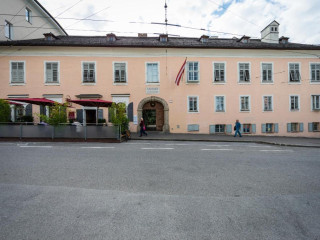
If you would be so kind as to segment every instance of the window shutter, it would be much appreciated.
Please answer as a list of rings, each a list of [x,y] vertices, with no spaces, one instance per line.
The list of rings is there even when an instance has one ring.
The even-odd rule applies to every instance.
[[[251,128],[252,133],[256,133],[256,124],[253,124],[252,123]]]
[[[42,105],[40,105],[40,114],[42,115],[46,115],[46,106]]]
[[[240,129],[240,133],[243,133],[243,129],[244,125],[242,124],[241,123]]]
[[[292,131],[291,128],[291,123],[287,123],[287,132],[291,132]]]
[[[226,124],[226,132],[228,133],[232,133],[232,124],[228,124],[227,126]]]
[[[103,109],[98,109],[98,119],[103,119]]]
[[[274,132],[277,133],[279,132],[279,126],[277,122],[275,125],[274,123]]]
[[[76,115],[77,118],[76,118],[78,122],[83,123],[83,110],[82,109],[77,109],[76,112],[77,117]]]
[[[111,110],[112,109],[108,108],[108,122],[112,123],[111,122]]]
[[[189,124],[188,126],[188,130],[189,132],[192,131],[199,131],[199,125],[197,124]]]
[[[129,103],[127,108],[128,110],[128,116],[129,122],[133,122],[133,102]]]
[[[313,123],[308,123],[308,130],[309,132],[313,132]]]
[[[209,125],[209,133],[211,134],[215,133],[215,125]]]
[[[32,104],[28,104],[26,107],[25,112],[26,110],[26,116],[32,116]]]
[[[299,131],[302,132],[303,132],[304,128],[303,130],[304,126],[304,124],[302,123],[298,124],[301,125],[299,127]]]
[[[261,128],[262,133],[266,133],[266,124],[263,124],[262,123]]]

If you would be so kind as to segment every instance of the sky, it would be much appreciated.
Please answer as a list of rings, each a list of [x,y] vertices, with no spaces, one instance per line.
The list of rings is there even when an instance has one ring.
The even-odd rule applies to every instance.
[[[168,24],[172,24],[167,27],[163,24],[165,20],[165,0],[50,0],[38,0],[51,14],[70,35],[82,35],[101,36],[111,32],[119,36],[136,36],[140,33],[147,33],[149,37],[168,32],[169,36],[192,37],[199,37],[203,35],[216,36],[224,38],[240,37],[244,35],[254,38],[261,38],[261,31],[275,19],[280,25],[279,30],[279,37],[283,36],[288,37],[290,42],[309,44],[320,44],[320,0],[197,0],[166,0],[167,6],[167,16]]]

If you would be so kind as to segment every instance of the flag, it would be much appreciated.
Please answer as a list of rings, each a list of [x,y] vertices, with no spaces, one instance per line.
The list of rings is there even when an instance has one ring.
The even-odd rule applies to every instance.
[[[176,78],[175,82],[177,85],[178,87],[179,85],[179,84],[185,70],[185,66],[186,64],[187,58],[186,58],[183,64],[180,69]]]

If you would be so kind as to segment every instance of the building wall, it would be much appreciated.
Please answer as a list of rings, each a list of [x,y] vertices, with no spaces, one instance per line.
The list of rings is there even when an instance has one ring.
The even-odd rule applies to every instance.
[[[218,124],[234,124],[235,120],[239,119],[241,123],[256,124],[256,135],[300,136],[315,137],[320,137],[319,132],[308,132],[308,122],[320,122],[320,112],[311,110],[311,95],[320,95],[320,84],[310,83],[310,63],[320,63],[320,59],[312,54],[320,54],[320,51],[314,51],[308,56],[306,51],[260,50],[184,49],[92,48],[34,47],[23,47],[19,52],[13,48],[9,50],[0,48],[0,98],[5,98],[9,95],[29,94],[29,97],[41,97],[45,94],[61,94],[65,97],[70,96],[73,100],[77,94],[101,94],[104,100],[112,100],[112,94],[130,94],[130,102],[133,102],[134,115],[137,115],[137,108],[140,101],[147,97],[156,96],[165,100],[169,106],[169,120],[170,132],[177,133],[183,133],[188,132],[188,124],[199,124],[199,129],[196,133],[209,134],[209,125]],[[180,67],[187,56],[187,61],[198,61],[200,69],[200,82],[196,84],[186,83],[186,72],[180,85],[176,87],[175,80]],[[19,86],[10,84],[10,61],[25,61],[26,67],[26,84]],[[60,65],[60,84],[55,86],[44,84],[44,61],[58,61]],[[97,82],[93,85],[83,85],[81,81],[82,77],[81,66],[82,61],[96,62]],[[114,85],[113,80],[113,62],[127,62],[128,82],[124,85]],[[160,84],[146,84],[146,62],[158,62],[160,66]],[[213,62],[224,62],[226,66],[226,84],[213,84]],[[251,73],[251,81],[248,85],[238,83],[238,62],[250,63]],[[261,63],[273,63],[274,82],[270,84],[261,84]],[[289,83],[288,71],[289,63],[300,63],[301,77],[301,82],[295,84]],[[199,96],[199,113],[188,113],[188,96]],[[215,112],[214,103],[215,96],[225,96],[226,102],[226,112]],[[300,110],[292,113],[289,109],[289,95],[300,95]],[[251,108],[249,112],[239,112],[241,94],[250,96]],[[279,133],[262,134],[261,125],[267,123],[277,123],[279,127]],[[287,125],[291,122],[304,123],[303,132],[287,133]],[[263,96],[273,96],[273,112],[263,112]],[[159,87],[159,94],[146,94],[147,87]],[[138,127],[131,122],[130,130],[135,131]],[[103,111],[106,119],[108,111]]]
[[[56,35],[66,35],[49,17],[33,0],[1,0],[0,5],[0,12],[3,14],[9,14],[7,15],[0,15],[0,23],[1,27],[0,34],[0,41],[4,41],[9,40],[5,35],[5,21],[9,21],[13,26],[13,35],[11,40],[17,40],[30,39],[43,38],[43,34],[51,32]],[[31,11],[31,22],[27,22],[25,14],[26,7]]]

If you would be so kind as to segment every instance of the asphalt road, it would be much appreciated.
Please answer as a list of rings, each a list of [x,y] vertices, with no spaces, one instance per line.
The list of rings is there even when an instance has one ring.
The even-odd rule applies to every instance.
[[[181,240],[210,239],[320,239],[320,149],[283,147],[248,143],[165,142],[131,141],[127,143],[116,144],[88,143],[0,143],[0,239],[122,239],[128,240],[143,239],[177,239]]]

